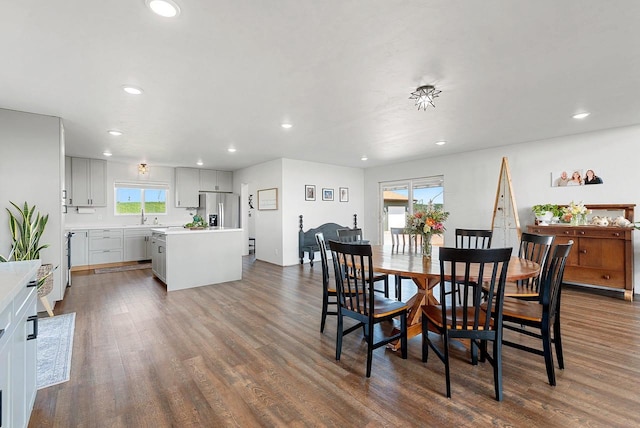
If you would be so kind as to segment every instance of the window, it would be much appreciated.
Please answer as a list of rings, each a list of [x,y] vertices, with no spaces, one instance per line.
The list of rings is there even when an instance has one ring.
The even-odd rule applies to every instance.
[[[140,215],[143,209],[145,214],[167,214],[167,194],[168,186],[162,185],[136,184],[116,183],[115,188],[115,215]]]

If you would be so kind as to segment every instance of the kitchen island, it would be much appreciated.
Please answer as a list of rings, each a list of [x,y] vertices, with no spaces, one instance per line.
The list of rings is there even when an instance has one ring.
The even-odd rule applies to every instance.
[[[154,274],[167,285],[167,291],[172,291],[242,279],[242,229],[214,228],[199,230],[192,230],[184,228],[153,228],[152,233],[152,269]]]

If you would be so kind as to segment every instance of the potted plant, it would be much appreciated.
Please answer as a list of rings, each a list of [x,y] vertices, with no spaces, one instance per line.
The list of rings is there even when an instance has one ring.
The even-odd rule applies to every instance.
[[[15,215],[8,207],[9,219],[9,227],[12,240],[12,247],[11,251],[7,257],[0,255],[0,262],[33,260],[40,259],[40,251],[48,247],[50,244],[40,244],[40,240],[45,229],[49,217],[48,215],[42,216],[35,210],[36,206],[29,207],[27,201],[22,208],[16,204],[10,201],[11,205],[18,211]],[[38,295],[41,297],[46,296],[51,290],[53,283],[51,276],[54,270],[53,265],[49,264],[43,264],[40,268],[38,274]]]
[[[560,217],[563,213],[561,208],[555,204],[541,204],[532,206],[532,211],[533,211],[539,224],[548,224],[548,222],[553,221],[558,222]]]

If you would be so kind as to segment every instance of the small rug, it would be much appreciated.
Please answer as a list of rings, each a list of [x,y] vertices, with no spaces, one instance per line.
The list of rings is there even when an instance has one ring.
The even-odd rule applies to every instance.
[[[68,381],[70,377],[71,362],[76,312],[51,317],[38,319],[37,354],[37,388],[40,389]]]
[[[93,271],[97,274],[104,273],[117,272],[133,270],[152,268],[151,263],[142,263],[138,264],[128,265],[116,267],[101,268],[97,268]]]

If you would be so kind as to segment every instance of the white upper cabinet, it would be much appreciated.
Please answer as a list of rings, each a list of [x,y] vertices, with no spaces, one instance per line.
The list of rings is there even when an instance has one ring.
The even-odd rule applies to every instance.
[[[71,158],[71,185],[69,190],[72,196],[68,195],[69,205],[78,206],[106,206],[106,161],[97,159],[75,158]]]
[[[220,171],[205,169],[200,169],[200,182],[199,191],[206,191],[232,192],[232,172],[228,171]]]
[[[184,208],[187,207],[199,207],[199,197],[200,177],[199,170],[194,168],[175,168],[175,206]]]
[[[216,171],[218,191],[227,192],[233,192],[232,177],[232,171]]]

